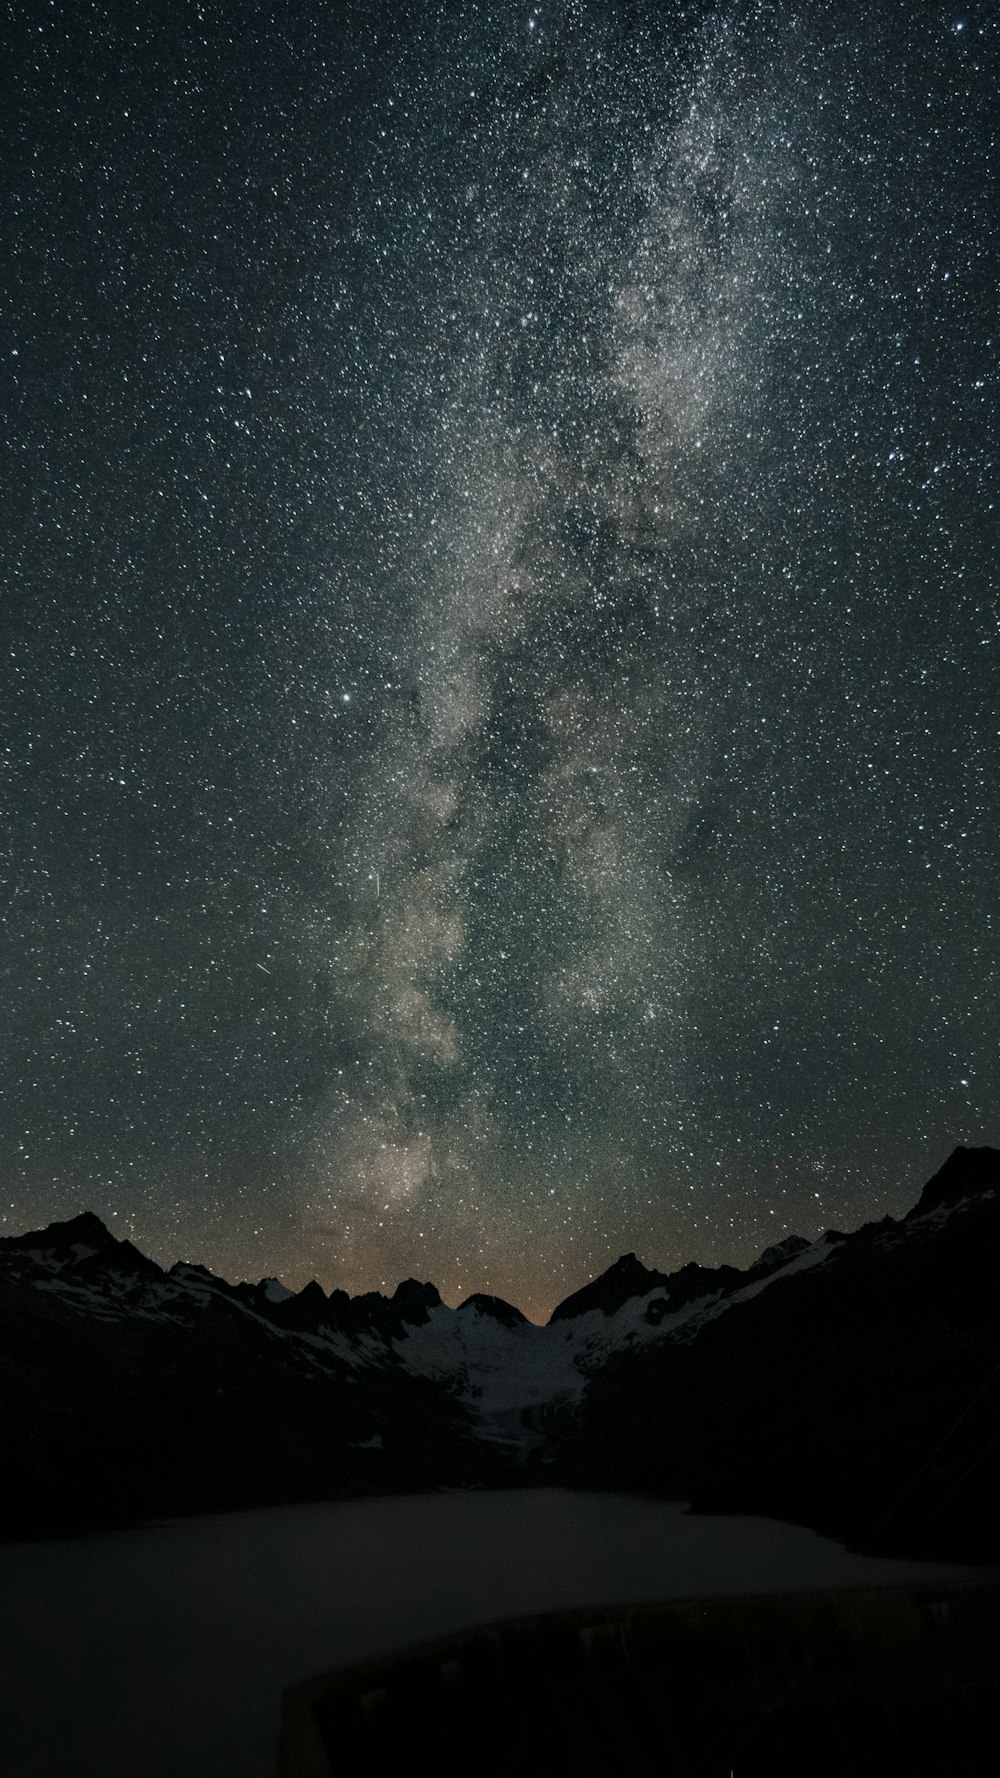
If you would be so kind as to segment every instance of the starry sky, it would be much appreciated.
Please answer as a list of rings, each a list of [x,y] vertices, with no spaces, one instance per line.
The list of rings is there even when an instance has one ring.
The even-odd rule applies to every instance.
[[[748,1261],[773,1239],[903,1212],[955,1142],[1000,1142],[997,443],[998,17],[986,4],[619,0],[327,0],[292,4],[12,0],[6,24],[0,309],[3,522],[0,603],[0,1195],[4,1233],[91,1208],[163,1263],[189,1256],[227,1274],[364,1289],[429,1276],[452,1303],[477,1288],[507,1296],[536,1318],[627,1249],[655,1266]]]

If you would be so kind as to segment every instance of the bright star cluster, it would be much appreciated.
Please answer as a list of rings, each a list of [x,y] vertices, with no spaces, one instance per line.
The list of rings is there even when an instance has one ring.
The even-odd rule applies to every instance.
[[[162,0],[150,8],[20,1],[12,10],[0,344],[6,498],[0,627],[4,1018],[0,1030],[0,1192],[8,1230],[91,1207],[157,1257],[358,1290],[431,1276],[449,1300],[491,1289],[537,1315],[627,1249],[654,1265],[749,1260],[775,1237],[902,1211],[953,1143],[1000,1140],[997,934],[1000,605],[997,590],[997,19],[903,0],[863,13],[836,0],[721,0],[718,5],[417,3],[273,8]]]

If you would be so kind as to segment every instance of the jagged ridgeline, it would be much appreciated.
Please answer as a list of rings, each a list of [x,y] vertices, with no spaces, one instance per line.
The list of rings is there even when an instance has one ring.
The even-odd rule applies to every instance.
[[[432,1284],[406,1279],[392,1295],[327,1293],[314,1281],[295,1294],[273,1279],[233,1285],[184,1262],[165,1271],[89,1213],[0,1243],[1,1401],[8,1446],[0,1502],[5,1535],[34,1534],[243,1506],[456,1486],[549,1485],[658,1491],[708,1509],[761,1512],[812,1525],[873,1552],[994,1559],[1000,1554],[995,1501],[1000,1490],[1000,1311],[995,1284],[1000,1253],[1000,1151],[957,1148],[906,1216],[808,1242],[794,1237],[766,1251],[750,1268],[685,1266],[672,1275],[649,1269],[630,1253],[555,1309],[546,1327],[533,1326],[514,1305],[481,1293],[451,1310]]]

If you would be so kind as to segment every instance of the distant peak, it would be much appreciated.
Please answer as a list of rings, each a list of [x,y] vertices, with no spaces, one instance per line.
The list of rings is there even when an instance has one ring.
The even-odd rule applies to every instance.
[[[429,1282],[422,1282],[412,1278],[401,1281],[391,1298],[393,1306],[403,1320],[410,1324],[421,1325],[427,1321],[430,1311],[440,1305],[441,1298],[436,1286]]]
[[[282,1325],[313,1333],[330,1318],[328,1299],[319,1283],[313,1278],[300,1291],[276,1298],[265,1294],[264,1298]]]
[[[491,1318],[508,1327],[527,1325],[527,1318],[520,1310],[503,1299],[487,1293],[474,1293],[458,1305],[458,1312],[463,1313],[470,1310],[476,1311]]]
[[[295,1300],[304,1304],[326,1304],[326,1295],[317,1280],[312,1279],[297,1293],[288,1293],[295,1296]]]
[[[97,1215],[90,1211],[83,1211],[72,1218],[54,1221],[41,1230],[28,1231],[20,1236],[4,1237],[3,1244],[6,1248],[19,1250],[72,1248],[78,1246],[104,1252],[117,1248],[120,1244]]]
[[[84,1211],[69,1219],[52,1222],[44,1231],[44,1236],[55,1240],[57,1244],[68,1243],[83,1243],[104,1247],[117,1240],[103,1221],[92,1211]]]
[[[287,1300],[294,1295],[293,1291],[276,1278],[272,1277],[266,1277],[260,1281],[259,1288],[262,1293],[269,1302],[275,1303]]]
[[[550,1317],[550,1323],[569,1318],[594,1310],[600,1310],[606,1315],[613,1314],[634,1296],[643,1296],[669,1281],[666,1274],[646,1268],[633,1252],[622,1255],[603,1273],[559,1304]]]
[[[39,1256],[48,1255],[48,1265],[60,1272],[83,1267],[89,1272],[111,1270],[150,1278],[164,1276],[160,1267],[136,1248],[130,1240],[117,1238],[93,1211],[84,1211],[70,1218],[54,1221],[41,1230],[29,1231],[22,1235],[0,1238],[0,1249],[7,1253]]]
[[[808,1248],[811,1244],[807,1239],[796,1235],[791,1235],[764,1249],[748,1270],[756,1276],[779,1269]]]

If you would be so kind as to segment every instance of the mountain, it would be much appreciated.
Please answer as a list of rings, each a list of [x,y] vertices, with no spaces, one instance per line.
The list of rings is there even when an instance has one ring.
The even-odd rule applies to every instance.
[[[54,1222],[44,1231],[0,1239],[0,1261],[11,1274],[18,1274],[22,1265],[57,1278],[67,1273],[84,1279],[108,1273],[133,1278],[158,1279],[163,1277],[162,1269],[138,1250],[129,1240],[117,1240],[94,1213],[84,1212],[69,1220]]]
[[[950,1210],[1000,1190],[1000,1151],[988,1147],[966,1148],[959,1145],[925,1185],[917,1204],[903,1220],[922,1218],[938,1211]]]
[[[564,1479],[578,1486],[650,1489],[687,1498],[702,1509],[757,1512],[812,1525],[871,1553],[996,1560],[1000,1554],[1000,1299],[995,1285],[1000,1248],[1000,1152],[958,1149],[925,1188],[917,1205],[899,1223],[888,1217],[849,1235],[829,1234],[764,1280],[732,1294],[724,1313],[704,1318],[694,1338],[687,1333],[636,1354],[616,1353],[594,1378],[561,1453]]]
[[[327,1296],[315,1281],[296,1294],[274,1288],[274,1280],[231,1285],[200,1265],[181,1261],[167,1273],[88,1214],[28,1235],[0,1240],[0,1414],[7,1462],[0,1468],[0,1527],[8,1533],[38,1533],[295,1500],[427,1488],[467,1479],[475,1456],[468,1415],[449,1390],[404,1369],[392,1345],[439,1300],[433,1285],[402,1285],[394,1298],[349,1299],[341,1290]]]
[[[809,1243],[794,1236],[765,1251],[752,1266],[653,1270],[629,1253],[560,1304],[541,1328],[504,1300],[479,1292],[451,1310],[431,1283],[405,1279],[392,1294],[327,1292],[314,1280],[295,1294],[273,1279],[231,1284],[191,1261],[164,1270],[89,1213],[0,1243],[0,1408],[8,1458],[0,1473],[0,1526],[14,1534],[277,1502],[446,1486],[546,1484],[653,1491],[685,1497],[704,1509],[764,1512],[814,1525],[875,1552],[1000,1555],[995,1497],[1000,1491],[1000,1317],[994,1284],[1000,1250],[1000,1152],[956,1149],[907,1215]]]
[[[459,1312],[475,1311],[482,1315],[490,1317],[508,1328],[528,1325],[527,1317],[519,1309],[496,1296],[484,1293],[475,1293],[459,1304]]]
[[[632,1252],[621,1257],[600,1276],[565,1299],[551,1313],[549,1325],[597,1310],[607,1317],[612,1315],[632,1298],[647,1295],[659,1286],[667,1286],[671,1280],[667,1275],[646,1268]]]

